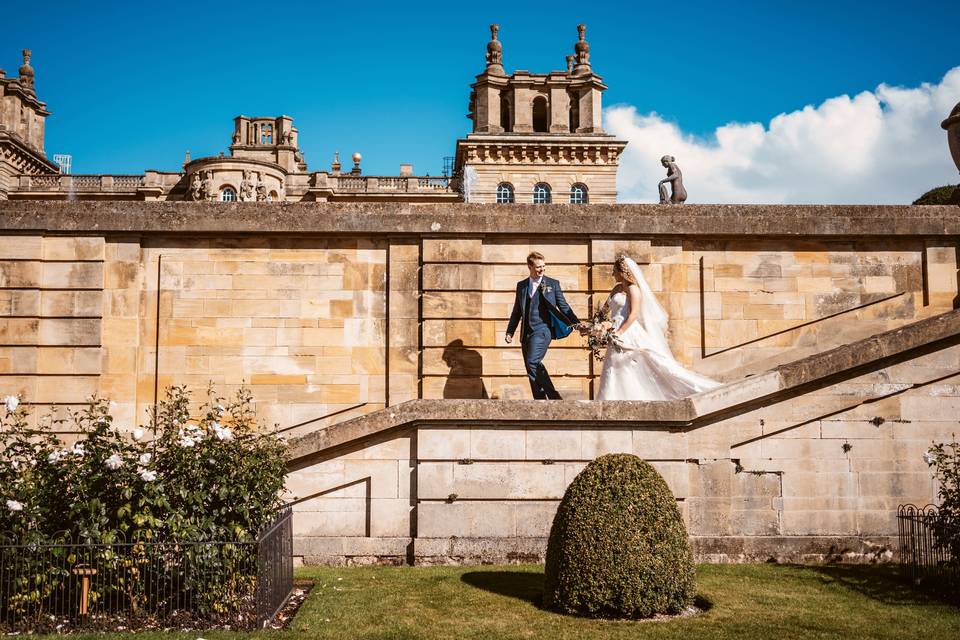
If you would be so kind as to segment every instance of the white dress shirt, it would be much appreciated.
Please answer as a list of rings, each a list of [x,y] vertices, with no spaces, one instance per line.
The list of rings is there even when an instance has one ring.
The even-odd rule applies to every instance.
[[[528,292],[528,296],[532,298],[535,294],[538,287],[541,285],[543,276],[539,277],[541,278],[535,280],[531,276],[529,279]]]

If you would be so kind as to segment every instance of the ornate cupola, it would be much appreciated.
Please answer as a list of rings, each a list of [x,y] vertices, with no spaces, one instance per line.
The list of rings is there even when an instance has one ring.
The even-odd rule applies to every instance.
[[[473,125],[471,133],[457,142],[456,171],[461,178],[465,200],[469,202],[608,203],[616,201],[616,172],[619,156],[626,144],[605,133],[602,128],[602,93],[607,87],[593,71],[590,62],[590,44],[585,40],[586,25],[577,25],[579,37],[572,56],[566,56],[565,70],[541,74],[518,70],[508,75],[503,66],[503,45],[498,39],[499,25],[490,26],[491,37],[486,50],[486,66],[472,86],[469,115]]]

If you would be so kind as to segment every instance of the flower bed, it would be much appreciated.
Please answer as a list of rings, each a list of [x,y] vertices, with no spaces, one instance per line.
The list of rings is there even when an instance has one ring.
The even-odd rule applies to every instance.
[[[184,387],[173,387],[157,408],[148,426],[130,430],[115,429],[107,401],[95,399],[86,408],[64,419],[44,418],[35,427],[17,398],[7,398],[0,440],[0,558],[0,624],[22,629],[40,629],[55,624],[126,618],[162,625],[164,620],[180,618],[218,622],[228,619],[243,626],[263,616],[257,609],[266,593],[278,594],[292,577],[291,542],[264,536],[290,537],[289,515],[276,521],[285,475],[284,443],[257,427],[249,392],[242,389],[231,403],[211,394],[192,416],[189,394]],[[59,433],[74,432],[80,436],[69,446]]]

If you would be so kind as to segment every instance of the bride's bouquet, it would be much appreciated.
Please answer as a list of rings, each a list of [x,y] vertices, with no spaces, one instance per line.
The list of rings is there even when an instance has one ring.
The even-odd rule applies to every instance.
[[[612,328],[609,305],[605,302],[593,315],[590,322],[580,324],[588,331],[588,338],[587,345],[595,359],[602,360],[606,349],[615,339],[616,334],[614,329]]]

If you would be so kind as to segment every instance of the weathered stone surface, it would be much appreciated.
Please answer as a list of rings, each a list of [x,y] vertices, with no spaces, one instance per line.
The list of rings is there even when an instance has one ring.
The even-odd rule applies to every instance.
[[[960,210],[951,206],[847,205],[683,205],[682,210],[664,205],[597,205],[573,208],[563,205],[517,205],[500,209],[482,205],[456,204],[424,204],[272,203],[266,216],[263,203],[238,203],[230,206],[230,227],[233,232],[376,234],[386,230],[394,234],[492,233],[525,234],[536,228],[539,235],[567,235],[575,229],[581,232],[619,234],[710,235],[835,236],[960,235]],[[88,201],[72,202],[30,201],[0,201],[0,232],[41,231],[73,232],[96,230],[101,233],[160,232],[223,233],[223,205],[217,203]]]

